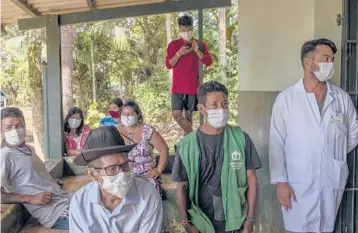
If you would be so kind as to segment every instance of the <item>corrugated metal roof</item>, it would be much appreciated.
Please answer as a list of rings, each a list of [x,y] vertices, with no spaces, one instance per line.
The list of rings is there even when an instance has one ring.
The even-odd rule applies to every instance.
[[[94,10],[99,9],[114,8],[126,6],[139,5],[143,5],[147,4],[164,2],[166,0],[1,0],[1,24],[3,25],[16,24],[18,19],[38,17],[39,16],[51,14],[61,14],[79,12]]]

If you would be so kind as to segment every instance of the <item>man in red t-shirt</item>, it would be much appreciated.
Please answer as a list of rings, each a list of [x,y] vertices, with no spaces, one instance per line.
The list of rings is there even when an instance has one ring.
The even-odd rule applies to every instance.
[[[173,116],[179,125],[185,132],[187,134],[193,131],[192,126],[192,115],[193,111],[196,111],[197,99],[197,90],[200,84],[199,77],[199,60],[201,60],[205,66],[209,66],[213,63],[207,45],[203,42],[203,51],[199,50],[198,40],[193,39],[193,18],[188,15],[184,15],[178,18],[178,22],[180,35],[181,38],[170,42],[167,49],[166,60],[166,67],[173,70],[171,103]],[[183,109],[185,112],[185,117],[183,117]]]

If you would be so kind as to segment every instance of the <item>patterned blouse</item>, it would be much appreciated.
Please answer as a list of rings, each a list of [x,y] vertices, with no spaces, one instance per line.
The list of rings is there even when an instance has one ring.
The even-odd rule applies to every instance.
[[[136,147],[131,150],[128,154],[129,159],[133,161],[134,161],[133,174],[138,175],[146,173],[152,169],[156,167],[156,161],[154,157],[153,156],[153,148],[151,144],[150,143],[151,137],[153,133],[153,127],[147,124],[144,124],[143,127],[142,132],[142,136],[141,140]],[[127,144],[131,144],[134,142],[127,142]]]

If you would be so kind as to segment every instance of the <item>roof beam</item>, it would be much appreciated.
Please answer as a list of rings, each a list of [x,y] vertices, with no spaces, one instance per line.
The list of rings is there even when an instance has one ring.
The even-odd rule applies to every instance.
[[[33,17],[37,17],[40,16],[40,13],[34,9],[23,0],[11,0],[11,2],[15,4],[18,7],[24,11],[24,12]]]
[[[211,8],[226,7],[231,6],[231,0],[182,0],[180,1],[171,1],[151,4],[130,6],[106,9],[98,9],[94,11],[80,12],[71,13],[59,15],[60,25],[64,25],[81,23],[114,19],[118,18],[135,17],[147,15],[162,14],[174,12],[188,11],[195,10]],[[38,28],[45,27],[45,17],[41,15],[41,17],[29,19],[18,19],[18,25],[20,30],[28,30]]]
[[[95,0],[86,0],[89,10],[94,10],[95,8]]]

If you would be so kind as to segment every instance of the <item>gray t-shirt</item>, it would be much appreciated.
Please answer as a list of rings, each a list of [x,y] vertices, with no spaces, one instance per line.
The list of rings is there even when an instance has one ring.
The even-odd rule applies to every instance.
[[[225,217],[223,211],[221,187],[221,175],[223,160],[223,133],[215,135],[208,135],[199,130],[197,131],[199,150],[200,150],[199,163],[199,206],[203,212],[207,215],[212,222],[216,233],[221,233],[225,232]],[[261,167],[261,163],[254,145],[248,134],[244,132],[245,140],[245,162],[247,170],[253,169],[257,169]],[[173,181],[180,182],[188,181],[188,176],[177,149],[177,151],[173,167],[172,176]]]
[[[50,203],[46,205],[37,205],[24,203],[24,205],[30,214],[40,222],[45,228],[52,228],[59,217],[65,210],[69,209],[69,205],[71,200],[72,194],[62,190],[56,182],[50,175],[46,169],[44,164],[34,152],[33,148],[25,146],[25,147],[15,149],[6,147],[1,148],[1,154],[0,158],[1,164],[1,187],[4,187],[6,191],[17,194],[32,195],[42,192],[52,192],[52,199]]]

